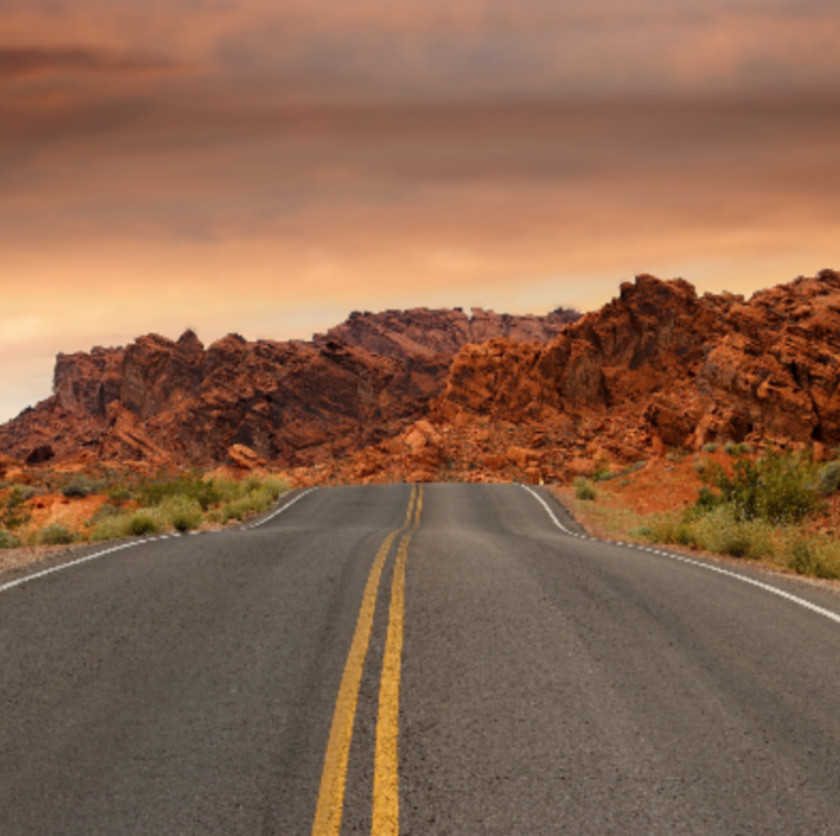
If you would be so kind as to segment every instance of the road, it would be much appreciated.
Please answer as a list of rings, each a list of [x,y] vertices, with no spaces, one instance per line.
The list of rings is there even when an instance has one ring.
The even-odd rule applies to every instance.
[[[787,593],[787,598],[707,564],[573,536],[554,523],[577,529],[558,506],[517,485],[429,484],[316,489],[256,528],[150,540],[103,555],[89,547],[88,560],[11,587],[0,577],[0,835],[15,836],[368,833],[451,834],[840,834],[840,618],[840,597],[818,587],[737,566],[733,572]]]

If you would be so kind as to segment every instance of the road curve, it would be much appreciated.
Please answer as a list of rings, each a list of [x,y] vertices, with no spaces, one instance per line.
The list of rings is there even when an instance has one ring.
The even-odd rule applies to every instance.
[[[574,536],[552,521],[577,529],[550,498],[547,508],[522,486],[433,484],[317,489],[258,527],[143,542],[13,586],[0,583],[0,835],[365,834],[840,834],[840,644],[840,598],[820,588],[738,567],[734,572],[780,589],[788,598],[696,563]]]

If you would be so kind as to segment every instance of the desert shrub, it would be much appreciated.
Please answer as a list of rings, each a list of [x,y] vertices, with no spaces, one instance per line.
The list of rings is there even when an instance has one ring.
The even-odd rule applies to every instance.
[[[155,533],[159,530],[158,524],[152,516],[141,512],[137,512],[130,517],[128,523],[128,533],[138,536],[146,534]]]
[[[265,496],[259,497],[255,491],[251,493],[225,503],[221,506],[222,522],[229,522],[231,519],[239,521],[253,514],[267,510],[270,505],[270,500]]]
[[[17,528],[29,521],[31,517],[23,506],[25,502],[37,493],[36,489],[27,485],[15,485],[12,489],[0,514],[0,524],[7,529]]]
[[[76,536],[70,529],[63,525],[55,523],[53,523],[40,530],[38,534],[38,543],[45,545],[71,544],[76,540]]]
[[[711,453],[715,452],[720,448],[720,444],[716,442],[708,442],[703,444],[701,448],[702,452],[707,453]]]
[[[596,459],[594,469],[591,475],[592,481],[597,482],[612,479],[616,474],[612,473],[609,461],[604,456],[600,456]]]
[[[788,562],[788,567],[800,574],[811,574],[815,567],[815,560],[816,556],[814,550],[808,542],[803,537],[797,537],[793,542],[790,547]]]
[[[671,544],[677,544],[686,546],[694,544],[694,536],[690,525],[674,514],[665,513],[652,516],[647,520],[646,524],[637,530],[636,534],[652,542]]]
[[[136,492],[139,503],[145,507],[152,507],[160,505],[163,501],[169,498],[178,497],[197,501],[203,510],[207,510],[210,506],[219,502],[222,498],[217,489],[215,480],[205,480],[197,475],[185,475],[170,479],[161,479],[141,484]]]
[[[14,548],[20,546],[21,542],[19,538],[11,532],[0,528],[0,549]]]
[[[107,516],[97,521],[90,535],[92,541],[100,541],[118,539],[128,537],[132,533],[130,529],[131,517],[127,514],[122,512],[117,515]]]
[[[204,519],[201,505],[198,500],[186,498],[182,496],[175,496],[163,501],[159,507],[159,513],[165,527],[170,527],[181,532],[192,530],[199,527]]]
[[[86,497],[97,492],[102,488],[101,484],[82,474],[77,474],[70,482],[63,487],[62,494],[68,498],[77,498]]]
[[[241,520],[250,515],[267,511],[280,495],[288,489],[288,484],[274,477],[263,478],[256,476],[252,476],[240,482],[232,480],[215,480],[216,489],[222,497],[218,517],[221,522],[227,522],[232,519]]]
[[[798,522],[817,507],[817,496],[814,486],[813,467],[799,456],[786,455],[770,452],[755,460],[740,458],[735,462],[732,476],[727,475],[719,466],[710,471],[709,481],[715,483],[720,492],[720,501],[730,507],[732,515],[736,520],[750,520],[759,519],[774,523]],[[710,501],[707,496],[704,501]]]
[[[818,472],[816,485],[818,493],[823,496],[828,496],[837,492],[840,487],[840,461],[832,461],[823,466]]]
[[[683,520],[688,523],[698,520],[704,515],[719,507],[723,502],[721,495],[713,491],[707,486],[701,486],[698,492],[698,496],[695,502],[684,511],[683,516]],[[703,478],[709,478],[707,473],[703,473]]]
[[[121,503],[130,500],[132,497],[132,492],[127,486],[115,486],[108,490],[107,495],[110,501],[114,503]]]
[[[596,499],[597,494],[594,488],[587,480],[579,478],[575,482],[575,495],[578,499],[590,501]]]
[[[771,556],[774,551],[773,543],[775,534],[773,526],[764,521],[756,519],[750,520],[737,519],[733,515],[730,507],[721,506],[691,523],[690,524],[694,543],[702,549],[716,553],[741,558],[757,559]]]
[[[282,492],[288,489],[288,484],[277,478],[253,475],[241,481],[223,478],[205,480],[195,473],[171,479],[159,479],[142,483],[135,491],[135,495],[148,516],[154,521],[157,530],[172,528],[181,531],[191,530],[201,525],[206,513],[211,520],[218,522],[227,522],[232,519],[241,520],[252,514],[266,511]]]
[[[787,547],[788,558],[787,563],[788,567],[799,574],[815,576],[826,579],[835,579],[840,578],[840,557],[836,543],[822,542],[814,538],[807,538],[797,533]]]
[[[33,486],[27,485],[14,485],[6,502],[6,508],[11,510],[18,507],[37,494],[37,490]]]
[[[754,452],[754,448],[753,445],[747,442],[735,442],[730,440],[725,443],[723,448],[725,453],[733,457],[737,457]]]

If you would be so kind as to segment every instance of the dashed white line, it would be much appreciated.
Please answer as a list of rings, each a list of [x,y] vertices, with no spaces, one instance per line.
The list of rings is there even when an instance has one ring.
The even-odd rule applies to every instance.
[[[601,541],[613,545],[633,548],[717,573],[756,587],[764,591],[778,596],[840,624],[840,614],[820,606],[798,596],[781,589],[748,576],[711,564],[670,552],[648,548],[639,544],[627,543],[619,541]],[[539,501],[548,514],[553,523],[563,532],[579,539],[598,540],[599,538],[577,534],[566,527],[559,521],[553,511],[543,498],[529,486],[521,486]]]

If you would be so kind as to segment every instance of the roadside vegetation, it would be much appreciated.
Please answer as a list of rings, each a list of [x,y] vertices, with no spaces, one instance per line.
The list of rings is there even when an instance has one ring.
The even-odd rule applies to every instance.
[[[834,532],[823,530],[818,524],[830,498],[840,491],[840,459],[817,465],[807,453],[754,452],[750,446],[727,444],[724,449],[729,461],[728,466],[697,456],[692,467],[702,483],[695,502],[682,510],[651,514],[643,514],[590,501],[579,505],[579,510],[596,523],[606,536],[680,546],[733,557],[768,562],[801,574],[830,579],[840,579],[840,542]],[[574,487],[577,500],[592,500],[587,482],[579,481]]]
[[[103,468],[93,473],[64,474],[47,470],[33,471],[27,474],[32,484],[0,484],[0,549],[28,546],[96,542],[157,533],[184,532],[207,527],[221,527],[232,522],[239,522],[267,510],[290,485],[275,476],[252,474],[240,480],[192,471],[184,473],[161,473],[154,476],[144,476],[131,472],[119,472]],[[54,520],[38,523],[46,506],[58,511]]]

